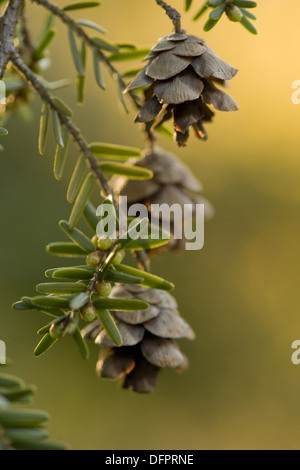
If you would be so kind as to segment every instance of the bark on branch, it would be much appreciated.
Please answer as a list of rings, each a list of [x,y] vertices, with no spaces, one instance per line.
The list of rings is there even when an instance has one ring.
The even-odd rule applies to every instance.
[[[73,123],[71,119],[58,111],[55,107],[50,94],[39,79],[39,78],[24,62],[17,52],[15,50],[12,54],[10,59],[16,68],[35,89],[43,101],[47,103],[52,109],[57,111],[62,125],[64,125],[80,149],[86,157],[89,163],[90,167],[98,181],[105,195],[114,197],[113,193],[99,167],[95,158],[90,150],[88,145],[78,129]]]
[[[14,39],[15,31],[18,20],[21,10],[23,6],[24,0],[10,0],[4,13],[0,19],[0,80],[3,76],[11,55],[14,50]]]
[[[181,16],[179,12],[175,9],[167,4],[162,0],[156,0],[156,3],[163,8],[168,16],[171,20],[174,26],[176,34],[181,32]]]

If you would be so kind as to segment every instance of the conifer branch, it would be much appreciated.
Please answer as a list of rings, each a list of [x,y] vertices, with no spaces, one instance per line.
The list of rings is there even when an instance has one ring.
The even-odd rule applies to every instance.
[[[0,19],[0,42],[1,46],[0,51],[0,80],[3,76],[11,55],[14,50],[15,50],[14,41],[15,30],[23,4],[23,0],[10,0],[4,13]]]
[[[60,18],[60,20],[72,29],[74,33],[86,43],[90,48],[95,48],[95,44],[91,38],[86,33],[72,18],[61,9],[47,0],[32,0],[33,2],[38,4],[44,7],[49,11],[56,16]],[[99,56],[101,60],[106,66],[110,72],[114,76],[118,76],[121,85],[124,90],[127,86],[119,72],[113,65],[107,56],[100,50],[98,50]],[[129,94],[134,104],[139,109],[141,106],[134,93],[129,93]]]
[[[86,45],[92,48],[95,48],[95,45],[92,39],[86,33],[83,28],[79,25],[67,14],[60,8],[47,0],[31,0],[35,3],[42,6],[54,15],[58,17],[65,24],[72,29],[75,34],[84,41]],[[98,49],[99,58],[104,64],[107,68],[113,77],[118,77],[119,83],[123,90],[126,90],[127,85],[118,70],[114,66],[110,60],[102,51]],[[144,126],[145,138],[149,145],[152,146],[155,139],[151,130],[150,126]],[[141,104],[134,92],[131,91],[127,93],[130,97],[134,106],[140,111]]]
[[[101,188],[103,191],[105,196],[111,196],[114,200],[114,195],[99,167],[96,160],[91,151],[87,143],[78,128],[73,123],[71,119],[58,111],[53,102],[50,94],[38,77],[23,61],[17,52],[15,50],[10,58],[16,68],[31,84],[43,101],[44,101],[54,110],[58,112],[59,118],[62,125],[66,127],[66,128],[77,144],[79,148],[83,153],[88,161],[90,167],[99,183]]]

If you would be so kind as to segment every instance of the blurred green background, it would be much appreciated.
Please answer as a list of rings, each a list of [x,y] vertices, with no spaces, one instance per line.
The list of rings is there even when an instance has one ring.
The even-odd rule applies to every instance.
[[[70,339],[60,343],[44,357],[35,360],[32,351],[37,342],[35,331],[47,321],[41,314],[32,312],[13,312],[10,305],[21,296],[34,294],[34,286],[42,280],[45,269],[58,265],[57,260],[44,254],[47,242],[63,239],[57,221],[68,216],[70,209],[65,197],[67,182],[77,154],[74,147],[69,158],[69,167],[62,183],[57,183],[51,174],[54,144],[49,145],[45,159],[38,156],[37,142],[40,102],[37,97],[33,104],[34,120],[26,125],[16,116],[8,125],[11,134],[5,139],[5,152],[1,154],[0,193],[2,229],[0,233],[1,259],[0,269],[1,297],[0,338],[7,343],[8,355],[14,359],[12,371],[40,388],[34,405],[49,410],[52,416],[50,426],[52,437],[68,442],[73,449],[299,449],[300,414],[300,368],[291,363],[291,343],[300,337],[300,279],[299,216],[300,194],[299,131],[300,107],[291,103],[291,83],[300,78],[300,62],[298,58],[300,4],[294,3],[292,12],[281,0],[263,0],[257,8],[259,37],[252,36],[239,25],[223,19],[211,33],[203,33],[201,22],[194,23],[190,20],[201,2],[195,0],[192,12],[183,15],[183,26],[192,34],[204,36],[216,53],[241,71],[231,83],[230,92],[240,105],[239,113],[218,113],[213,124],[208,126],[209,140],[205,144],[192,138],[187,148],[179,151],[171,141],[160,137],[159,143],[180,156],[193,170],[205,186],[205,195],[216,208],[216,218],[206,225],[206,245],[201,252],[187,252],[182,256],[164,255],[153,262],[153,271],[175,282],[177,298],[183,315],[193,326],[197,334],[196,342],[183,341],[181,345],[191,361],[191,368],[182,377],[171,371],[161,372],[159,387],[152,396],[139,396],[121,389],[114,383],[99,381],[95,374],[96,346],[88,363],[82,361]],[[101,8],[73,14],[75,18],[85,17],[98,22],[109,30],[109,39],[121,42],[132,42],[140,46],[150,46],[171,30],[170,22],[153,0],[104,0]],[[86,106],[77,109],[74,118],[89,141],[99,140],[141,147],[144,143],[137,126],[133,124],[134,109],[129,117],[121,110],[113,82],[106,75],[107,93],[96,88],[90,64]],[[53,67],[46,74],[47,79],[76,78],[67,44],[65,27],[56,22],[58,36],[52,48]],[[35,36],[39,31],[44,14],[42,8],[30,6],[29,17]],[[72,87],[59,93],[71,105],[74,101],[74,79]],[[183,0],[172,0],[172,4],[182,12]]]

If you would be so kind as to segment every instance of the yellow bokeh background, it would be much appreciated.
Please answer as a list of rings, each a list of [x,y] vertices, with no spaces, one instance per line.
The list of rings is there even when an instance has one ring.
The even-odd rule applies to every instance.
[[[300,4],[296,2],[290,7],[282,0],[262,0],[257,9],[259,35],[254,37],[239,25],[224,19],[209,33],[202,32],[203,21],[192,22],[193,15],[201,5],[200,0],[194,0],[193,11],[183,14],[183,26],[190,33],[204,37],[219,56],[240,70],[230,85],[230,93],[240,104],[238,113],[217,113],[213,124],[208,125],[209,139],[205,144],[191,137],[188,148],[180,150],[170,141],[160,136],[159,144],[176,153],[195,173],[204,185],[204,193],[216,209],[216,217],[206,225],[206,241],[203,251],[185,253],[181,256],[166,254],[154,260],[153,271],[176,283],[175,293],[182,314],[195,328],[197,339],[192,344],[182,340],[181,345],[191,360],[191,368],[182,377],[171,371],[162,371],[158,388],[152,396],[139,396],[121,389],[114,383],[99,381],[94,371],[98,348],[93,348],[89,363],[82,362],[70,339],[59,344],[44,357],[34,360],[32,351],[38,339],[34,332],[48,320],[37,312],[11,312],[10,304],[23,295],[34,295],[34,285],[43,281],[43,271],[60,263],[46,255],[44,247],[48,242],[63,239],[57,226],[58,220],[68,217],[70,208],[65,199],[66,188],[77,154],[74,146],[69,157],[67,172],[60,184],[51,176],[54,145],[51,141],[45,158],[38,157],[37,140],[40,103],[38,97],[33,101],[34,120],[24,124],[17,115],[7,125],[10,131],[1,157],[0,196],[2,228],[0,233],[1,255],[0,275],[1,297],[0,338],[6,341],[9,355],[14,361],[11,371],[36,384],[40,388],[34,405],[49,410],[52,416],[50,427],[52,437],[66,441],[76,449],[299,449],[300,368],[291,363],[291,343],[300,337],[300,250],[299,245],[300,209],[300,107],[292,103],[292,82],[300,80],[299,35]],[[109,40],[149,47],[171,31],[171,24],[154,0],[104,0],[100,8],[72,14],[74,18],[86,17],[109,29]],[[134,109],[128,116],[122,111],[114,85],[106,73],[105,78],[108,90],[104,93],[96,87],[89,59],[86,106],[76,109],[74,117],[88,141],[104,141],[142,147],[143,141],[137,125],[133,125]],[[49,80],[71,77],[73,81],[70,88],[59,93],[74,108],[75,74],[68,47],[66,28],[56,20],[57,38],[51,49],[52,67],[45,75]],[[34,37],[38,35],[44,15],[41,7],[29,6],[29,17]],[[173,6],[183,13],[183,0],[172,0]]]

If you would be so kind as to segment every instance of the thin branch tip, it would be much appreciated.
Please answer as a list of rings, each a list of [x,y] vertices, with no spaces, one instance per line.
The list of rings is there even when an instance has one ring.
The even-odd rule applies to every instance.
[[[163,8],[168,16],[171,20],[174,26],[175,32],[175,33],[179,33],[182,31],[181,26],[181,16],[179,12],[174,8],[172,7],[162,0],[156,0],[156,3]]]
[[[85,44],[95,50],[95,45],[92,40],[80,25],[79,25],[65,12],[61,8],[56,5],[52,4],[49,0],[31,0],[35,3],[45,8],[54,15],[58,17],[64,24],[71,28],[74,33],[85,42]],[[122,76],[112,63],[108,57],[98,48],[98,54],[102,61],[105,65],[112,76],[117,76],[120,84],[124,90],[127,86]],[[132,102],[137,109],[140,111],[141,105],[134,92],[131,91],[127,94],[131,97]],[[152,142],[154,139],[150,129],[146,125],[145,130],[146,141]],[[172,9],[179,17],[180,22],[180,14],[176,10]]]

